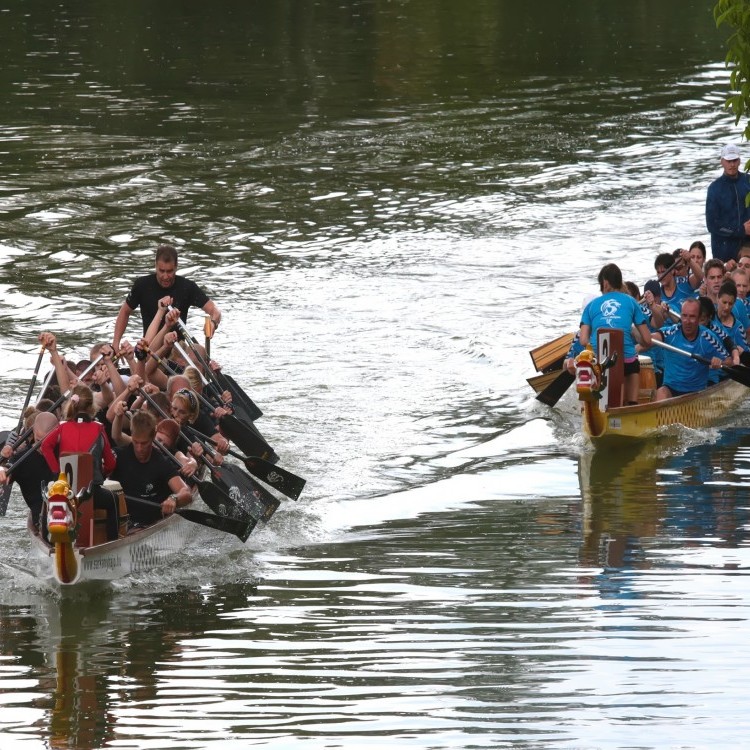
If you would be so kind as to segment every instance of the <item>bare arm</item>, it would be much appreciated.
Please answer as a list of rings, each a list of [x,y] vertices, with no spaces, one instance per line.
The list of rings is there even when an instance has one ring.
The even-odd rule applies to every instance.
[[[143,382],[138,375],[132,375],[129,380],[127,385],[110,404],[105,417],[113,424],[116,416],[119,410],[124,414],[127,407],[127,401],[133,393],[137,391],[139,387],[143,385]],[[114,429],[113,434],[114,437]]]
[[[222,314],[221,311],[215,303],[210,299],[203,307],[202,309],[210,316],[213,323],[213,328],[212,337],[221,321]]]
[[[121,342],[120,355],[127,363],[130,369],[131,375],[138,375],[145,381],[145,366],[143,360],[138,360],[135,356],[135,351],[132,345],[126,340]]]
[[[643,347],[647,349],[651,347],[651,336],[652,336],[647,324],[643,323],[638,326],[637,329],[640,336]]]
[[[150,324],[144,336],[144,337],[149,344],[159,345],[153,341],[164,324],[165,317],[167,314],[167,306],[172,304],[172,297],[166,296],[159,300],[156,314]]]
[[[580,332],[579,339],[580,343],[584,348],[588,345],[590,341],[591,331],[591,327],[586,324],[581,324],[580,328]]]
[[[121,307],[116,320],[112,346],[115,351],[119,351],[120,343],[122,337],[127,327],[128,322],[133,310],[125,301]]]
[[[105,366],[108,378],[115,395],[121,394],[125,389],[125,384],[115,364],[114,357],[116,350],[108,346],[102,348],[103,361]],[[105,402],[109,404],[112,399],[110,399]]]
[[[180,506],[188,504],[192,499],[192,495],[186,483],[179,477],[173,477],[169,482],[170,489],[176,494],[178,495],[178,505]]]
[[[56,338],[54,334],[48,332],[44,332],[39,336],[39,340],[50,353],[50,359],[55,371],[55,373],[61,392],[65,392],[69,390],[71,386],[71,376],[72,374],[64,360],[59,353],[56,346]]]
[[[122,401],[116,401],[113,405],[114,416],[111,421],[112,425],[112,437],[115,444],[119,447],[131,444],[131,437],[123,432],[124,415],[126,410],[126,404]]]

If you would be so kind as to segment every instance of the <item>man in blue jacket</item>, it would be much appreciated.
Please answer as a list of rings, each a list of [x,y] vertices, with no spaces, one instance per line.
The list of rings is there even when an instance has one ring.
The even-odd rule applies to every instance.
[[[740,172],[740,150],[735,144],[726,144],[722,150],[721,155],[722,175],[711,183],[707,191],[706,206],[706,225],[711,237],[712,256],[725,262],[735,260],[741,243],[750,233],[750,211],[745,202],[750,189],[750,178],[746,172]]]

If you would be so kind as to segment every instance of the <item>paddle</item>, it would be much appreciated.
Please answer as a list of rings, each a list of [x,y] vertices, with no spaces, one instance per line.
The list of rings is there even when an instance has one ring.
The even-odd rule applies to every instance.
[[[261,518],[266,521],[273,515],[280,505],[280,501],[263,487],[252,480],[240,467],[226,463],[219,465],[212,462],[208,464],[212,474],[213,479],[225,485],[229,494],[234,501],[241,501],[241,506],[246,509],[252,517]],[[203,440],[204,435],[188,425],[187,429],[201,444],[205,450],[209,450],[207,442],[213,442]]]
[[[45,351],[45,347],[42,345],[32,377],[19,418],[16,429],[16,432],[20,432],[23,424],[24,413],[29,405],[36,382],[41,364]]]
[[[221,500],[228,510],[228,514],[236,517],[238,513],[251,517],[257,520],[269,518],[275,511],[279,504],[278,500],[268,493],[270,499],[267,508],[255,493],[248,493],[247,488],[231,483],[231,476],[203,455],[199,458],[210,470],[212,477],[227,487],[228,491]],[[164,418],[169,418],[159,406],[141,387],[138,391],[152,407]],[[178,434],[189,444],[193,441],[181,428]],[[214,509],[209,503],[209,499],[204,498],[208,505]],[[256,485],[254,489],[263,490]]]
[[[49,371],[42,384],[37,400],[40,400],[45,397],[45,394],[52,379],[55,374],[54,368]]]
[[[257,522],[253,520],[248,522],[203,512],[196,509],[186,508],[177,508],[174,513],[191,522],[217,530],[235,535],[244,543],[251,533]],[[134,504],[154,509],[161,509],[161,504],[132,496],[126,496],[127,505]]]
[[[6,475],[11,476],[14,470],[39,448],[43,442],[52,430],[50,430],[38,441],[28,446],[23,452],[16,456],[14,461],[5,467]],[[5,516],[7,511],[8,501],[9,501],[11,485],[9,480],[9,483],[3,486],[3,492],[0,496],[0,516]],[[15,446],[21,445],[21,441],[16,441]]]
[[[246,425],[233,415],[223,415],[219,420],[219,424],[224,435],[241,449],[244,454],[255,455],[273,464],[280,459],[273,449],[257,432],[252,425]]]
[[[234,441],[245,453],[259,454],[262,459],[272,462],[277,461],[278,457],[275,452],[252,424],[244,424],[235,415],[229,414],[219,418],[219,426],[229,439]],[[148,353],[164,371],[168,375],[176,374],[166,361],[150,349],[146,348]],[[195,395],[206,407],[212,410],[216,407],[198,392],[194,391]],[[204,385],[209,385],[200,371],[196,368]],[[180,346],[176,344],[178,351],[189,361],[185,353]]]
[[[232,395],[232,402],[235,406],[239,405],[249,421],[254,421],[261,417],[263,413],[260,409],[247,395],[232,376],[226,375],[219,370],[212,372],[213,376],[219,385],[223,390],[228,390]]]
[[[25,400],[19,416],[18,422],[14,432],[16,434],[20,433],[23,425],[25,411],[29,405],[36,382],[41,364],[46,349],[43,345],[40,350],[36,364],[30,384],[26,394]],[[0,497],[0,516],[5,515],[12,489],[11,485],[9,483],[3,487]],[[7,436],[3,442],[7,441]]]
[[[233,501],[251,517],[266,522],[271,518],[280,505],[280,501],[246,475],[239,466],[226,463],[219,466],[209,463],[213,479],[227,487],[227,491]]]
[[[565,393],[575,380],[575,375],[565,368],[561,372],[546,388],[536,395],[537,400],[553,408],[559,400]]]
[[[4,516],[7,512],[7,508],[11,492],[10,485],[5,485],[0,496],[0,516]],[[73,391],[72,387],[67,390],[52,404],[45,411],[53,412],[65,401],[69,398]],[[33,426],[25,430],[12,441],[11,446],[14,449],[33,434]],[[79,379],[83,379],[86,374],[95,367],[102,358],[101,354],[80,374]],[[5,464],[5,459],[0,459],[0,465]]]
[[[53,404],[43,411],[53,412],[63,404],[73,393],[73,387],[69,387]],[[97,358],[90,363],[77,377],[78,381],[82,381],[87,374],[97,366],[99,362],[103,359],[103,355],[100,354]],[[30,436],[34,428],[27,428],[24,432],[20,434],[13,444],[14,447]]]
[[[204,347],[206,352],[206,356],[209,361],[210,359],[210,349],[211,337],[213,332],[212,327],[212,319],[210,315],[206,315],[204,321],[204,341],[205,339]]]
[[[196,486],[201,497],[208,507],[212,509],[217,515],[247,522],[250,517],[254,526],[258,519],[263,517],[264,509],[262,509],[255,515],[245,512],[245,508],[237,503],[236,499],[232,497],[219,485],[193,477],[189,477],[185,480]],[[176,456],[165,446],[155,439],[153,444],[160,452],[179,466],[182,466]]]
[[[750,368],[742,366],[730,366],[722,365],[720,368],[729,378],[749,388],[750,388]],[[711,360],[694,353],[686,351],[652,337],[652,344],[664,349],[693,359],[706,365],[711,365]]]
[[[256,448],[248,452],[257,453],[262,453],[264,458],[271,460],[275,458],[278,462],[278,456],[260,433],[253,423],[253,418],[248,411],[240,404],[234,401],[228,404],[224,403],[218,382],[214,377],[214,384],[209,382],[199,368],[195,368],[204,387],[213,390],[218,406],[231,408],[234,418],[243,426],[236,428],[239,432],[245,432],[244,439],[246,443],[250,445],[255,444]],[[175,341],[175,349],[184,357],[186,362],[191,361],[184,349],[180,346],[179,342]],[[204,403],[209,403],[201,394],[197,394],[202,398]],[[207,404],[213,409],[213,404]],[[244,416],[244,422],[240,418]]]
[[[252,421],[262,416],[262,412],[247,394],[235,383],[227,388],[222,386],[219,382],[209,363],[202,355],[197,347],[198,341],[190,335],[181,319],[179,317],[176,323],[190,349],[195,355],[205,369],[208,375],[216,384],[219,389],[229,390],[232,395],[242,402],[249,411],[250,415],[250,420]],[[167,306],[169,310],[176,309],[171,306]]]
[[[246,456],[230,449],[228,454],[240,459],[244,464],[249,473],[293,500],[297,500],[306,484],[306,480],[279,466],[256,456]],[[209,437],[192,430],[198,437],[214,446],[215,442]]]
[[[551,407],[555,406],[558,401],[575,381],[575,375],[566,369],[563,369],[556,379],[551,383],[536,396],[537,400]],[[657,276],[657,282],[661,282],[674,268],[671,266]]]

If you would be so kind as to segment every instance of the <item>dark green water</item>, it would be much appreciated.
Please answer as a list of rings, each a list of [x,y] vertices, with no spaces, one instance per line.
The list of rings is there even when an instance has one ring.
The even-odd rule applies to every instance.
[[[5,363],[0,428],[14,425],[37,357],[36,334],[53,329],[65,354],[79,360],[92,342],[111,336],[117,311],[135,276],[150,270],[156,243],[179,244],[182,271],[206,287],[225,313],[211,352],[245,386],[266,413],[259,424],[289,469],[308,478],[306,491],[243,544],[201,529],[191,550],[173,564],[108,588],[58,594],[23,574],[28,550],[22,499],[14,495],[0,531],[0,747],[5,748],[393,748],[739,748],[747,737],[748,503],[748,410],[743,407],[727,429],[668,435],[637,452],[593,455],[579,435],[576,403],[568,397],[553,411],[533,400],[529,349],[575,327],[580,306],[603,262],[614,261],[638,284],[650,277],[655,254],[706,237],[702,205],[724,141],[739,139],[739,130],[721,109],[728,81],[708,2],[510,2],[51,2],[29,0],[0,6],[0,352]]]

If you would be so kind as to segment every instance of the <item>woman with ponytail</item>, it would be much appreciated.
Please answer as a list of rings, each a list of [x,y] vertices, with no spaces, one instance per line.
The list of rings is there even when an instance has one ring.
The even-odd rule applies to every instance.
[[[61,454],[75,452],[90,452],[94,458],[94,484],[101,484],[106,476],[114,469],[116,462],[115,456],[103,425],[93,419],[95,411],[93,392],[84,384],[80,383],[75,386],[64,411],[64,420],[45,440],[41,447],[42,452],[53,471],[59,472],[59,458]]]
[[[93,478],[95,507],[107,510],[107,522],[108,538],[113,539],[118,537],[118,518],[116,502],[110,492],[99,489],[105,478],[115,469],[116,458],[103,425],[93,419],[95,409],[93,391],[86,385],[79,382],[73,389],[64,411],[64,420],[47,437],[42,444],[40,449],[52,471],[57,475],[60,470],[60,456],[67,453],[91,453],[93,457]]]

